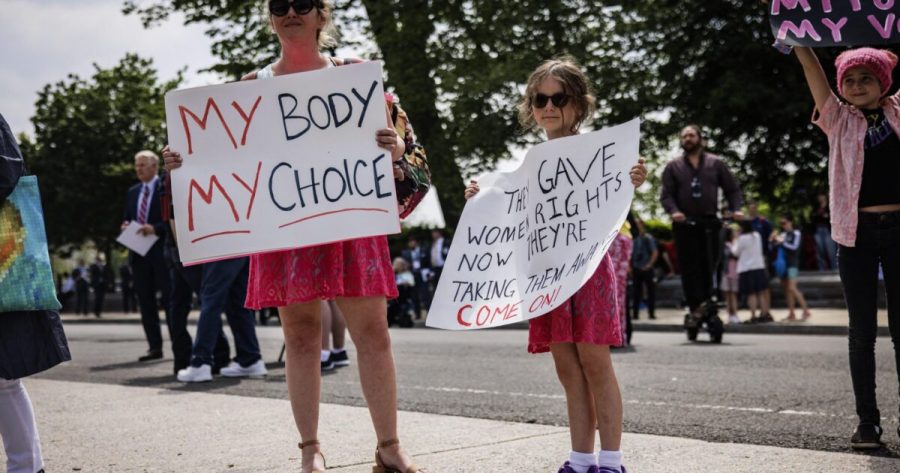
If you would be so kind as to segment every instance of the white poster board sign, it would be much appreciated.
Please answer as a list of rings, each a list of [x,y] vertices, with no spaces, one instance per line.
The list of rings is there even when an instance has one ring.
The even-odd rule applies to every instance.
[[[467,203],[459,223],[428,316],[426,326],[454,330],[463,330],[494,327],[521,321],[545,314],[565,302],[592,276],[627,216],[635,192],[628,171],[639,159],[640,120],[635,119],[627,123],[585,134],[549,141],[533,147],[517,170],[509,173],[492,173],[478,179],[480,192]]]
[[[388,127],[380,63],[370,62],[265,79],[174,91],[166,94],[166,113],[170,148],[181,153],[184,166],[172,172],[172,189],[177,241],[183,263],[189,264],[397,232],[400,228],[390,153],[376,144],[376,131]]]

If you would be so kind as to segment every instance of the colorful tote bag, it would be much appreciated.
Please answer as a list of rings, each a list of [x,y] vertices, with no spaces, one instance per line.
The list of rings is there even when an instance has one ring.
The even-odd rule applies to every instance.
[[[50,262],[42,209],[36,176],[24,176],[19,179],[16,187],[10,196],[0,206],[0,312],[47,310],[58,310],[61,306],[57,298]]]

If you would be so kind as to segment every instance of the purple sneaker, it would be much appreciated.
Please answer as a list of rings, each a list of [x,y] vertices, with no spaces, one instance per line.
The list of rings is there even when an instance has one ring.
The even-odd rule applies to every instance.
[[[576,473],[576,471],[570,466],[570,462],[566,461],[558,471],[558,473]],[[590,466],[586,473],[601,473],[597,466]]]

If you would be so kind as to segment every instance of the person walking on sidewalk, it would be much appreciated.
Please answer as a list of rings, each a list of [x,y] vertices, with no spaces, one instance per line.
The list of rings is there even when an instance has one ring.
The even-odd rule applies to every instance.
[[[75,282],[75,297],[76,295],[75,312],[78,315],[89,315],[89,304],[90,284],[88,278],[88,270],[83,259],[78,261],[78,266],[74,269],[72,274]]]
[[[621,396],[610,353],[610,347],[623,344],[623,338],[618,311],[616,275],[611,257],[607,253],[589,280],[570,299],[551,312],[529,320],[529,353],[552,353],[558,377],[565,391],[572,448],[569,458],[560,469],[560,473],[626,473],[622,463],[621,444],[623,411]],[[576,135],[581,124],[592,116],[595,100],[588,79],[574,60],[567,56],[543,62],[529,77],[524,95],[518,105],[520,123],[527,129],[542,129],[549,140]],[[642,160],[630,170],[631,183],[637,188],[646,180],[647,171]],[[470,181],[464,195],[468,200],[479,192],[478,182]],[[601,451],[594,454],[595,428],[599,431]]]
[[[225,377],[263,377],[267,375],[267,369],[262,359],[255,328],[255,313],[243,305],[247,295],[249,262],[249,257],[235,258],[203,263],[200,287],[200,314],[192,350],[190,365],[177,373],[177,380],[187,383],[212,381],[217,351],[217,346],[221,347],[222,327],[221,317],[224,312],[234,339],[236,355],[229,365],[220,369],[220,374]]]
[[[634,219],[637,235],[633,241],[633,250],[631,256],[631,262],[633,282],[633,320],[639,319],[640,308],[645,288],[648,314],[648,319],[655,319],[655,294],[656,286],[654,269],[659,253],[654,237],[647,232],[644,221],[638,217]]]
[[[93,307],[94,314],[97,318],[101,318],[106,293],[113,282],[114,278],[110,269],[106,263],[105,257],[102,253],[98,253],[93,264],[89,267],[90,279],[90,284],[93,291],[94,302]]]
[[[360,380],[378,441],[373,472],[383,473],[420,471],[400,445],[397,426],[397,395],[396,374],[387,322],[386,298],[397,297],[387,238],[383,235],[251,256],[246,306],[255,309],[278,307],[286,345],[286,377],[293,413],[301,437],[302,473],[317,473],[325,471],[325,459],[318,440],[319,405],[321,385],[322,300],[335,300],[344,315],[357,352]],[[276,62],[244,76],[243,80],[266,79],[287,74],[326,69],[352,62],[324,56],[320,51],[334,42],[330,35],[332,4],[329,0],[271,0],[261,3],[268,8],[268,20],[280,43],[282,53]],[[391,125],[390,112],[385,109],[385,127],[372,138],[397,161],[403,156],[405,145]],[[181,153],[167,148],[164,153],[167,169],[175,169],[183,163]]]
[[[129,249],[128,260],[133,269],[134,283],[138,298],[143,328],[149,347],[147,353],[138,358],[141,362],[159,359],[163,357],[162,347],[163,343],[160,325],[159,308],[157,294],[162,293],[162,307],[167,313],[170,285],[169,276],[163,256],[163,242],[168,224],[162,220],[160,199],[161,189],[161,180],[158,174],[159,157],[153,151],[145,150],[137,153],[134,158],[135,173],[139,181],[127,191],[123,225],[122,230],[132,221],[141,225],[138,233],[145,236],[155,235],[159,238],[144,256]]]
[[[733,223],[725,227],[725,233],[723,255],[725,263],[721,278],[720,286],[725,298],[728,315],[729,324],[739,324],[740,320],[737,314],[738,310],[739,290],[739,279],[737,269],[737,256],[734,251],[738,236],[738,232]]]
[[[748,323],[765,323],[774,321],[770,314],[769,276],[766,269],[761,236],[753,227],[749,220],[744,220],[740,222],[741,233],[733,247],[732,252],[737,259],[738,284],[741,292],[747,299],[751,313],[751,317]],[[758,318],[756,314],[757,308],[761,308],[761,314]]]
[[[0,312],[0,432],[6,456],[6,473],[28,473],[43,472],[44,467],[40,441],[32,404],[27,392],[20,379],[46,370],[71,359],[67,341],[58,312],[54,310]],[[14,190],[20,177],[25,173],[24,161],[20,150],[4,117],[0,114],[0,207]]]
[[[722,224],[717,215],[719,189],[723,190],[735,220],[742,220],[742,194],[737,182],[723,160],[717,156],[705,150],[704,136],[699,125],[688,125],[680,132],[680,141],[683,152],[682,156],[667,163],[662,176],[661,203],[667,213],[671,215],[679,265],[681,269],[683,290],[689,310],[696,319],[703,314],[703,305],[710,303],[714,295],[714,280],[721,251],[720,232]]]
[[[836,269],[837,247],[835,242],[831,236],[831,214],[827,194],[821,193],[817,195],[817,205],[812,214],[811,219],[813,225],[815,229],[814,237],[816,246],[816,253],[817,263],[819,271],[823,271]]]
[[[802,309],[802,320],[808,320],[811,315],[804,296],[797,286],[797,280],[799,272],[799,250],[801,242],[801,231],[794,228],[794,219],[792,214],[788,213],[781,217],[780,225],[783,231],[781,234],[773,233],[771,239],[773,244],[779,247],[783,255],[785,266],[784,274],[779,274],[783,284],[785,297],[789,312],[787,320],[792,321],[797,320],[794,310],[798,301]]]
[[[838,245],[838,268],[849,313],[849,361],[859,423],[850,440],[851,446],[857,449],[881,448],[881,416],[876,402],[875,349],[877,330],[878,266],[882,266],[887,297],[888,317],[896,363],[900,366],[900,189],[897,179],[900,174],[900,95],[886,96],[892,85],[892,72],[897,63],[897,56],[890,51],[867,48],[852,49],[841,53],[836,59],[838,93],[843,97],[843,101],[832,91],[821,65],[812,49],[798,46],[794,50],[801,64],[816,107],[814,122],[827,136],[829,144],[829,179],[832,237]]]

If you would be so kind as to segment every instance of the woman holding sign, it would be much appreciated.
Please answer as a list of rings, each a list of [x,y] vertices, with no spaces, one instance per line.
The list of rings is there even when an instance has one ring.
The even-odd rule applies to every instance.
[[[397,430],[397,400],[395,371],[386,315],[386,299],[398,296],[386,236],[378,236],[285,251],[251,256],[249,283],[246,305],[252,308],[278,306],[286,345],[286,376],[294,417],[301,436],[302,471],[306,473],[325,472],[325,460],[317,441],[321,376],[321,300],[335,300],[344,315],[357,352],[361,385],[378,439],[373,473],[413,473],[421,471],[399,445]],[[328,0],[270,0],[265,3],[271,26],[281,44],[281,57],[274,63],[246,76],[243,80],[260,79],[339,66],[345,62],[324,56],[319,49],[335,44],[328,33],[332,6]],[[389,151],[396,162],[403,155],[404,145],[390,124],[390,115],[385,111],[385,127],[373,137],[379,146]],[[164,153],[167,170],[179,167],[182,161],[180,154],[167,149]]]
[[[826,133],[829,144],[829,177],[832,237],[838,244],[838,266],[849,313],[849,359],[859,424],[851,438],[851,447],[858,449],[881,448],[881,416],[876,404],[875,363],[874,347],[877,333],[878,264],[883,268],[889,320],[896,361],[900,367],[900,268],[900,189],[897,185],[900,167],[900,95],[885,96],[892,85],[892,72],[899,58],[890,51],[865,48],[847,50],[836,58],[837,86],[843,101],[832,91],[818,59],[809,47],[795,47],[795,52],[802,65],[816,108],[814,122]]]
[[[559,379],[566,393],[572,448],[570,459],[563,464],[559,473],[625,473],[620,448],[622,429],[622,401],[610,354],[610,346],[622,345],[623,338],[617,306],[617,288],[615,270],[608,252],[594,274],[571,299],[549,313],[529,320],[529,353],[552,352]],[[588,79],[572,58],[565,57],[544,62],[531,74],[523,97],[518,106],[520,121],[525,128],[541,128],[550,140],[578,134],[580,126],[592,113],[595,101]],[[637,187],[645,182],[647,171],[642,160],[630,170],[631,182]],[[480,191],[477,182],[471,181],[465,192],[465,198],[470,198]],[[602,451],[594,454],[595,428],[599,430]]]

